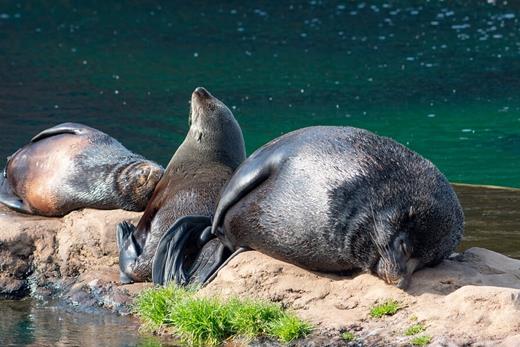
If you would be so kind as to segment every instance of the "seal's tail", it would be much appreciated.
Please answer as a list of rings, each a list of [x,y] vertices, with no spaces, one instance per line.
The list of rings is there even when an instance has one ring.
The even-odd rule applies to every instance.
[[[210,277],[229,256],[229,252],[226,248],[215,236],[211,234],[211,218],[206,216],[186,216],[177,220],[171,228],[164,234],[159,242],[153,261],[152,272],[152,278],[154,283],[163,285],[172,281],[180,285],[196,284],[204,284]]]

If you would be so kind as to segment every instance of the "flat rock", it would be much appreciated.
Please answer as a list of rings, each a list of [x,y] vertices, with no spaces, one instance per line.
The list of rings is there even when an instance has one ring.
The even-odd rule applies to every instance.
[[[413,324],[421,323],[427,328],[423,334],[431,336],[433,346],[455,346],[464,345],[487,346],[520,346],[520,260],[515,260],[482,248],[472,248],[434,268],[426,268],[414,274],[410,288],[406,292],[387,284],[371,274],[359,274],[349,277],[310,272],[290,264],[279,261],[260,253],[252,251],[239,254],[217,275],[214,281],[201,290],[201,295],[210,295],[254,297],[279,302],[321,329],[332,329],[338,331],[351,330],[368,345],[409,345],[411,337],[405,336],[404,331]],[[370,308],[389,299],[397,300],[403,308],[394,315],[377,319],[370,317]]]

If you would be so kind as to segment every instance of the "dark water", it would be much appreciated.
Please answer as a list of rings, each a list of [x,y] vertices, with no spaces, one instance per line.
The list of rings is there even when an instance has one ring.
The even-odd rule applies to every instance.
[[[242,127],[249,152],[282,133],[305,126],[321,124],[358,126],[394,138],[432,160],[454,182],[520,187],[520,2],[516,1],[305,1],[273,1],[255,5],[240,1],[213,2],[75,1],[0,1],[0,159],[12,153],[38,131],[64,121],[83,122],[111,134],[133,150],[165,165],[186,134],[190,91],[202,84],[231,107]],[[92,315],[70,312],[52,305],[39,306],[31,302],[0,303],[0,345],[96,345],[116,346],[156,344],[138,336],[135,322],[105,314]],[[518,191],[463,187],[456,188],[466,213],[466,235],[462,247],[481,246],[520,258],[520,199]]]
[[[137,321],[128,317],[117,316],[100,311],[90,313],[74,311],[71,307],[67,308],[53,303],[41,303],[31,300],[24,300],[20,301],[2,301],[0,305],[0,345],[4,347],[11,346],[112,346],[145,346],[150,347],[161,346],[160,340],[152,336],[140,336],[137,331],[139,327]]]
[[[351,125],[365,128],[397,139],[430,159],[444,171],[452,182],[520,186],[520,1],[319,1],[275,1],[254,5],[241,1],[212,2],[76,1],[3,1],[0,5],[0,157],[10,154],[39,130],[64,121],[84,122],[112,134],[130,148],[165,165],[186,133],[189,94],[197,85],[204,85],[231,107],[242,125],[249,152],[281,133],[304,126],[320,124]]]
[[[465,234],[461,245],[460,250],[464,250],[472,247],[482,247],[487,248],[514,258],[520,259],[520,189],[505,189],[494,187],[485,187],[461,185],[456,185],[454,188],[464,209],[465,221]]]

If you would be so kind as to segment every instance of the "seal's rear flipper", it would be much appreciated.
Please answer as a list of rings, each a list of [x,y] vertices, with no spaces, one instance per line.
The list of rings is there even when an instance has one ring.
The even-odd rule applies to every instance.
[[[0,202],[10,208],[18,212],[28,214],[33,214],[33,213],[29,206],[25,202],[25,201],[21,199],[12,192],[7,181],[6,175],[2,175],[0,178]]]
[[[49,137],[62,134],[72,134],[79,135],[84,134],[92,130],[92,128],[86,126],[81,124],[75,123],[63,123],[48,129],[44,130],[33,137],[30,141],[33,143],[43,139]]]
[[[117,245],[119,249],[120,282],[123,284],[133,283],[132,272],[133,272],[132,268],[142,251],[141,248],[134,238],[133,233],[135,230],[135,226],[125,221],[117,225],[116,230],[116,235]]]
[[[218,265],[213,267],[211,272],[207,270],[207,276],[203,282],[200,282],[204,285],[210,282],[215,278],[219,271],[227,265],[234,257],[243,252],[246,251],[250,250],[249,248],[241,247],[235,251],[230,255],[222,259],[222,260]]]
[[[196,258],[193,262],[188,271],[188,276],[189,284],[196,284],[201,285],[206,283],[206,282],[214,273],[225,260],[229,257],[230,253],[228,249],[222,244],[218,238],[214,238],[202,246],[201,251],[196,256]]]
[[[186,285],[192,282],[190,277],[196,273],[204,277],[204,271],[208,263],[213,263],[212,256],[218,252],[209,255],[209,250],[223,248],[217,244],[209,242],[214,238],[209,231],[211,228],[211,218],[206,216],[188,216],[178,219],[170,229],[162,237],[157,247],[153,261],[152,270],[152,279],[155,284],[165,284],[172,281],[180,285]],[[208,245],[205,252],[204,245]],[[195,271],[190,271],[193,267]]]

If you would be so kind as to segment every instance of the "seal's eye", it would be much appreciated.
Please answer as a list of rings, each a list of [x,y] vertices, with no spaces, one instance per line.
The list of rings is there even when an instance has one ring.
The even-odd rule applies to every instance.
[[[400,248],[402,253],[408,257],[412,257],[411,256],[412,251],[410,246],[406,240],[402,239],[400,239]]]
[[[146,183],[147,182],[148,174],[148,170],[142,168],[138,168],[133,174],[134,180],[137,184],[142,185]]]

